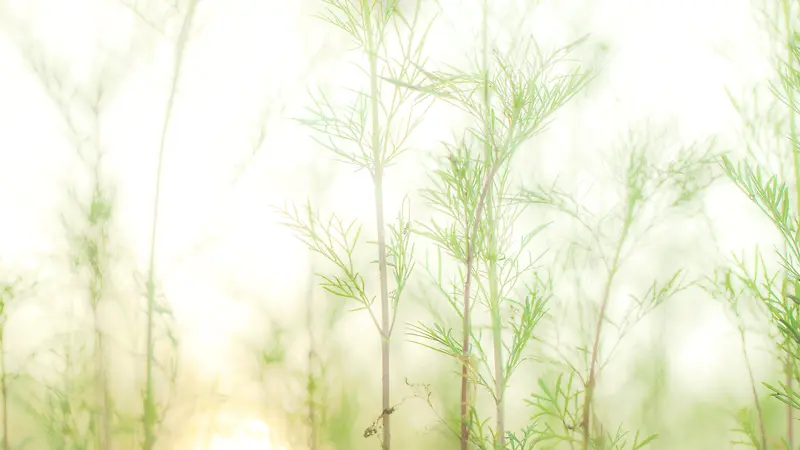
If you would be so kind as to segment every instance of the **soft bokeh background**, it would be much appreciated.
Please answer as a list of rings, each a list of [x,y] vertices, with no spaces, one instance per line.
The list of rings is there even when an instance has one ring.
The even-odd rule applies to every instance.
[[[362,220],[370,234],[374,207],[368,176],[334,163],[293,119],[309,104],[308,88],[350,86],[358,74],[347,52],[351,45],[341,31],[311,16],[321,7],[313,0],[201,0],[188,44],[165,156],[156,265],[159,287],[174,311],[181,338],[184,399],[205,397],[201,409],[227,409],[242,416],[255,415],[285,429],[280,411],[298,408],[287,373],[259,375],[253,349],[276,344],[287,352],[282,366],[302,371],[307,341],[302,329],[311,260],[307,251],[279,221],[272,207],[312,197],[324,211]],[[78,157],[63,115],[30,63],[42,60],[65,88],[59,94],[80,121],[77,125],[104,148],[103,177],[113,188],[115,208],[111,231],[113,296],[137,298],[147,265],[157,146],[170,79],[180,14],[167,2],[139,5],[149,24],[117,0],[3,0],[0,5],[0,266],[2,271],[40,280],[29,301],[14,311],[5,338],[11,366],[17,367],[61,330],[85,291],[70,272],[61,216],[73,215],[68,188],[86,197],[90,172]],[[768,41],[749,0],[587,0],[535,2],[494,0],[491,20],[499,43],[517,34],[535,36],[543,47],[561,45],[588,33],[590,38],[575,54],[583,63],[600,71],[599,79],[559,113],[551,128],[526,146],[520,168],[547,182],[559,176],[579,185],[595,162],[630,130],[649,122],[668,130],[673,143],[716,136],[721,149],[741,147],[740,120],[724,89],[738,95],[774,76]],[[714,418],[695,448],[728,448],[726,405],[746,402],[748,387],[736,331],[723,307],[695,289],[638,326],[633,341],[663,343],[669,364],[664,422],[677,443],[690,409]],[[648,285],[654,277],[680,267],[709,270],[729,252],[777,244],[771,228],[739,192],[723,181],[710,190],[707,219],[675,224],[642,247],[635,270],[626,272],[615,298],[627,298],[626,289]],[[342,352],[335,375],[358,386],[358,417],[353,433],[357,437],[378,412],[379,352],[377,335],[365,313],[346,314],[328,340]],[[461,63],[476,49],[479,1],[422,1],[425,15],[440,14],[428,38],[427,51],[432,60]],[[459,125],[445,108],[433,108],[413,139],[418,152],[388,172],[387,217],[393,217],[405,194],[412,194],[415,219],[426,211],[413,192],[424,184],[426,154]],[[612,418],[628,419],[644,394],[629,384],[633,361],[644,348],[624,345],[601,385]],[[403,378],[422,383],[447,378],[450,368],[439,358],[408,343],[400,332],[395,340],[395,398],[406,396]],[[397,422],[417,431],[397,440],[406,449],[434,418],[413,401]],[[109,333],[121,340],[136,334],[121,311],[107,311]],[[425,289],[417,287],[404,305],[401,320],[426,319],[419,301]],[[113,378],[123,384],[138,378],[142,368],[119,356]],[[103,111],[94,123],[82,97],[103,85]],[[771,381],[774,373],[768,356],[756,353],[756,379]],[[521,374],[513,395],[527,395],[536,385]],[[512,424],[522,425],[527,414],[515,400]],[[592,195],[602,197],[607,182],[597,178]],[[316,289],[316,302],[340,302]],[[210,391],[226,396],[226,406],[211,400]],[[139,392],[126,393],[132,403]]]

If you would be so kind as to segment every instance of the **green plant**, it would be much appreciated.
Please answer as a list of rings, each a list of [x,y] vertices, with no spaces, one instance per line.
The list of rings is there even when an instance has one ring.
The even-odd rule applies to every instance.
[[[533,409],[532,421],[534,425],[528,432],[528,436],[535,436],[535,444],[542,444],[547,448],[557,448],[558,445],[566,443],[571,448],[581,447],[585,441],[580,427],[585,403],[584,392],[575,378],[576,372],[571,372],[565,379],[564,374],[559,374],[553,383],[549,383],[542,379],[538,381],[539,392],[531,395],[527,402]],[[641,437],[638,431],[634,434],[632,442],[629,435],[621,426],[612,432],[605,431],[601,426],[599,432],[592,438],[591,449],[625,449],[638,450],[646,446],[656,439],[657,435]]]
[[[729,158],[723,157],[723,167],[734,182],[775,224],[787,245],[788,251],[778,253],[782,265],[786,270],[790,281],[798,280],[795,265],[800,251],[796,242],[795,231],[797,227],[797,219],[790,214],[789,193],[787,188],[775,175],[766,179],[759,167],[754,168],[745,162],[735,166]],[[778,346],[792,359],[788,362],[795,367],[797,363],[797,347],[798,343],[795,339],[799,304],[794,301],[795,296],[780,287],[776,275],[769,272],[760,253],[756,251],[755,268],[752,273],[740,261],[737,276],[739,281],[744,282],[747,291],[765,305],[771,321],[777,327],[783,339]],[[795,394],[791,383],[780,381],[780,389],[764,383],[774,396],[796,410],[799,405],[791,401]],[[762,446],[764,437],[762,429]],[[792,436],[789,432],[787,439]]]
[[[510,164],[520,147],[544,128],[555,111],[580,91],[590,78],[588,73],[571,68],[559,73],[561,63],[577,42],[547,54],[532,45],[524,46],[518,56],[490,50],[487,2],[483,2],[482,57],[475,71],[464,71],[451,67],[446,71],[425,71],[423,82],[414,84],[405,80],[392,80],[398,85],[445,101],[464,111],[474,123],[455,143],[445,145],[446,156],[430,178],[434,187],[422,191],[428,205],[445,216],[449,223],[419,223],[418,232],[429,239],[460,266],[458,281],[445,285],[439,268],[434,281],[461,322],[461,336],[458,340],[446,324],[427,325],[423,321],[410,326],[410,335],[420,344],[459,361],[461,368],[461,399],[460,432],[456,432],[463,450],[472,442],[480,447],[505,448],[507,436],[505,421],[505,395],[510,377],[524,359],[524,350],[534,335],[534,329],[545,312],[549,281],[535,272],[535,261],[522,262],[528,245],[543,227],[536,228],[522,236],[518,244],[514,242],[514,224],[526,208],[511,187]],[[474,386],[480,386],[490,394],[495,404],[495,427],[486,434],[479,412],[474,408]],[[477,301],[488,309],[491,350],[484,349],[482,333],[476,332],[473,305]],[[534,274],[524,293],[516,290],[517,282]],[[514,436],[515,445],[524,445]]]
[[[382,447],[388,450],[391,446],[390,417],[394,412],[391,396],[390,342],[397,314],[399,301],[413,268],[413,249],[408,234],[410,205],[405,205],[395,225],[386,225],[384,214],[384,171],[407,149],[406,142],[421,120],[416,110],[422,103],[397,86],[386,88],[385,78],[416,80],[419,74],[418,65],[426,32],[418,36],[415,32],[420,19],[418,7],[409,19],[396,8],[397,0],[382,1],[370,0],[324,0],[326,11],[321,17],[347,33],[366,59],[367,91],[354,91],[354,104],[341,111],[334,108],[326,95],[322,93],[315,97],[310,117],[298,120],[324,137],[315,137],[318,143],[332,151],[340,161],[368,171],[372,178],[375,209],[377,242],[380,316],[376,316],[372,308],[375,297],[368,294],[364,278],[354,266],[353,255],[361,233],[361,227],[333,216],[328,220],[322,219],[308,203],[301,215],[296,206],[282,210],[286,223],[308,247],[333,263],[341,275],[321,275],[323,288],[334,295],[356,301],[361,309],[367,310],[381,338],[382,396]],[[399,57],[392,55],[389,44],[399,46]],[[393,291],[389,290],[389,267],[394,282]]]
[[[572,425],[582,431],[581,445],[584,450],[597,447],[596,439],[604,439],[601,425],[593,428],[593,401],[598,377],[621,341],[636,323],[669,298],[691,286],[681,268],[664,282],[654,282],[643,295],[631,295],[631,303],[619,321],[609,316],[610,303],[617,279],[627,261],[644,238],[673,214],[692,204],[717,177],[712,170],[715,160],[711,143],[682,146],[673,154],[667,155],[662,151],[660,157],[655,156],[655,150],[659,148],[664,136],[651,134],[649,130],[643,137],[632,132],[621,146],[613,167],[615,180],[621,185],[620,200],[616,207],[598,218],[595,212],[575,201],[572,196],[556,187],[539,186],[525,191],[523,197],[527,202],[548,206],[574,221],[585,232],[589,242],[575,241],[566,254],[566,268],[580,269],[578,263],[583,257],[600,259],[603,270],[603,286],[597,298],[598,306],[588,343],[577,348],[587,359],[587,370],[580,380],[584,383],[580,419]],[[617,329],[617,339],[603,362],[599,359],[604,324],[609,324]],[[572,371],[579,371],[574,363],[568,363]]]
[[[773,396],[786,404],[786,435],[782,437],[782,447],[795,448],[794,427],[796,405],[791,401],[798,378],[797,345],[793,338],[794,320],[798,313],[794,300],[800,293],[796,275],[797,251],[797,212],[800,208],[800,160],[798,153],[797,128],[795,115],[799,112],[795,97],[800,85],[797,66],[800,55],[798,48],[798,36],[791,23],[794,6],[792,2],[782,1],[774,4],[764,3],[760,9],[764,25],[773,42],[778,44],[778,54],[780,83],[771,83],[771,90],[778,101],[770,104],[766,115],[757,115],[746,108],[759,109],[759,93],[755,90],[751,104],[739,101],[731,95],[731,102],[744,121],[746,161],[735,163],[730,157],[724,156],[721,162],[724,171],[734,183],[774,224],[782,237],[783,248],[776,249],[784,272],[779,274],[770,269],[758,248],[754,251],[752,268],[745,264],[745,256],[738,258],[734,255],[734,270],[722,270],[723,278],[715,283],[735,306],[742,298],[753,298],[758,302],[753,308],[759,313],[765,312],[777,334],[768,331],[782,353],[784,379],[777,387],[764,383]],[[740,431],[747,437],[749,446],[763,449],[777,447],[769,441],[753,374],[748,367],[756,413],[756,427],[744,417],[739,417]],[[788,153],[782,152],[781,138],[787,135],[791,144]],[[743,348],[747,360],[743,329],[740,325]],[[788,106],[788,116],[781,110],[781,106]],[[794,179],[794,185],[790,190],[787,180]],[[760,132],[766,128],[766,143]],[[742,287],[734,287],[734,282]]]
[[[664,150],[663,135],[636,137],[621,145],[616,174],[621,188],[612,211],[593,201],[583,201],[561,184],[534,186],[524,154],[541,142],[557,153],[539,133],[555,118],[554,112],[585,90],[592,76],[564,60],[576,57],[579,41],[549,53],[517,35],[526,13],[495,26],[488,21],[507,6],[482,0],[479,57],[470,69],[428,65],[422,56],[422,45],[440,30],[428,34],[423,13],[435,2],[394,0],[316,0],[277,4],[282,13],[308,3],[320,8],[322,17],[346,33],[360,50],[354,57],[365,76],[347,86],[353,94],[342,109],[327,91],[314,96],[309,116],[301,120],[336,158],[371,176],[376,226],[370,230],[335,214],[330,217],[313,207],[332,199],[314,195],[306,205],[288,206],[281,211],[288,226],[310,247],[310,272],[317,272],[296,301],[305,314],[299,327],[283,314],[269,317],[271,327],[260,335],[272,345],[257,348],[262,367],[269,367],[279,395],[267,400],[283,405],[295,438],[313,450],[368,448],[380,440],[384,449],[410,442],[413,448],[513,449],[637,449],[654,444],[668,449],[677,442],[711,448],[720,445],[720,432],[708,426],[726,418],[711,401],[678,398],[681,407],[672,406],[667,366],[673,343],[665,319],[653,346],[635,348],[637,366],[655,364],[663,379],[654,386],[644,368],[617,396],[637,399],[635,415],[647,416],[642,434],[607,424],[628,405],[606,402],[602,393],[612,372],[606,369],[625,348],[636,324],[690,284],[687,271],[671,271],[656,279],[642,278],[632,254],[663,263],[662,255],[645,254],[646,238],[673,213],[682,214],[712,180],[707,170],[717,161],[704,145],[690,146],[656,160],[644,150]],[[54,332],[57,345],[36,347],[36,365],[20,367],[14,357],[19,321],[5,328],[10,305],[23,297],[17,287],[0,284],[0,394],[3,398],[2,449],[24,444],[20,420],[35,421],[37,448],[86,449],[180,447],[170,440],[171,432],[193,437],[197,430],[184,430],[170,403],[162,402],[161,349],[158,326],[169,315],[158,285],[173,287],[161,255],[164,251],[162,179],[173,177],[167,166],[174,109],[187,67],[182,63],[201,20],[230,17],[229,2],[119,0],[162,39],[179,33],[157,156],[155,196],[142,295],[111,291],[125,283],[113,246],[116,214],[130,203],[116,203],[102,157],[98,116],[111,92],[109,84],[55,99],[58,107],[89,114],[63,122],[78,141],[85,175],[76,178],[74,215],[64,214],[74,271],[64,277],[70,287],[80,284],[78,303],[62,301],[69,295],[60,284],[40,296],[44,312],[54,303],[71,308],[88,303],[85,320]],[[758,145],[773,152],[748,170],[727,160],[726,169],[777,224],[787,244],[780,252],[787,276],[768,267],[767,258],[756,250],[755,269],[742,257],[707,279],[710,292],[724,301],[733,314],[749,384],[748,405],[737,412],[738,443],[762,449],[794,448],[793,422],[799,407],[797,353],[800,348],[800,293],[796,290],[798,224],[793,210],[800,190],[783,186],[799,166],[784,161],[771,140]],[[439,152],[422,198],[434,212],[431,218],[410,191],[392,198],[392,164],[399,162],[421,120],[420,111],[442,99],[471,120]],[[402,376],[398,338],[409,338],[423,355],[446,354],[441,367],[458,370],[454,377],[421,364],[439,392],[435,399],[429,386],[420,395],[445,428],[444,440],[415,439],[423,415],[412,417],[414,405],[397,399],[397,375]],[[349,363],[348,347],[337,345],[338,319],[354,304],[374,324],[381,353],[381,387],[371,399],[360,378],[343,377],[338,368]],[[127,342],[115,341],[116,323],[108,312],[127,299],[139,303],[145,297],[144,320],[130,320],[137,329],[132,359],[144,366],[136,387],[113,385],[122,379],[113,365],[127,357]],[[411,315],[406,337],[393,332],[396,321],[405,324],[415,247],[425,243],[440,257],[425,263],[436,290],[423,300],[436,305],[431,315]],[[795,43],[769,119],[746,124],[754,135],[795,135],[794,115],[786,115],[781,100],[795,108],[797,52]],[[772,326],[764,333],[782,348],[783,380],[761,388],[752,344],[757,336],[748,325],[751,305],[758,321],[768,316]],[[769,3],[784,15],[773,26],[786,29],[797,7],[783,0]],[[581,235],[564,250],[549,220]],[[66,321],[60,310],[35,324],[48,330]],[[777,442],[776,410],[790,422],[783,443]],[[353,425],[368,416],[366,434],[379,439],[362,440]],[[134,182],[124,189],[126,195],[150,194]],[[317,293],[318,283],[328,293],[348,300],[332,302]],[[170,350],[177,355],[177,338],[169,326]],[[174,389],[177,366],[165,367]],[[209,423],[205,445],[218,441]],[[586,155],[572,155],[568,165],[579,165]],[[148,17],[150,9],[165,13],[158,21]],[[517,410],[525,397],[531,416]],[[797,149],[782,145],[789,157],[796,159]],[[376,250],[372,256],[362,260],[361,250]],[[48,80],[63,87],[74,80]],[[377,270],[360,263],[375,259]],[[781,401],[763,399],[766,391]],[[294,343],[308,338],[308,348]]]

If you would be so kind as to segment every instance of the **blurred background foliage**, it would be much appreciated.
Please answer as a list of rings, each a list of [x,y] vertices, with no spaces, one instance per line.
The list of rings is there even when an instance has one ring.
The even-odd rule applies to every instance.
[[[309,92],[325,92],[334,104],[346,102],[364,63],[346,34],[315,17],[337,1],[261,1],[0,0],[0,104],[0,338],[3,448],[80,449],[145,448],[145,296],[158,145],[167,98],[174,94],[173,119],[166,133],[154,297],[158,317],[153,342],[156,448],[207,448],[213,437],[254,416],[267,424],[287,449],[380,449],[379,339],[367,315],[348,313],[354,307],[322,289],[314,273],[332,273],[331,265],[298,242],[273,211],[288,199],[364,224],[363,242],[373,240],[374,217],[369,174],[336,163],[296,120],[312,102]],[[730,179],[748,172],[722,171],[717,156],[752,162],[789,187],[787,224],[797,212],[792,88],[797,86],[795,33],[800,6],[790,1],[551,0],[490,2],[491,42],[512,54],[529,35],[548,51],[587,36],[568,56],[595,77],[555,115],[546,130],[521,145],[508,173],[534,206],[512,226],[515,237],[550,222],[529,248],[554,279],[548,309],[507,392],[507,428],[518,436],[530,425],[559,436],[534,448],[580,448],[579,409],[601,292],[608,276],[605,264],[618,242],[626,255],[611,290],[593,409],[604,434],[626,432],[626,445],[593,442],[593,448],[631,448],[635,436],[659,435],[647,448],[798,448],[795,413],[766,386],[797,385],[779,319],[796,311],[770,309],[771,294],[787,292],[781,282],[782,236]],[[417,264],[398,313],[393,350],[393,447],[444,449],[459,446],[450,431],[460,420],[458,364],[412,343],[406,324],[435,322],[456,331],[460,325],[435,284],[437,247],[414,235]],[[411,218],[426,222],[433,212],[420,195],[447,141],[465,127],[466,114],[451,105],[434,103],[407,144],[412,149],[386,172],[385,204],[389,222],[410,201]],[[425,39],[428,62],[438,69],[472,67],[483,19],[480,1],[420,1],[422,21],[435,19]],[[374,246],[364,245],[350,256],[368,287],[377,287]],[[619,200],[634,191],[645,200],[634,215]],[[190,2],[196,9],[184,43],[178,45]],[[491,412],[490,396],[477,394],[476,408]],[[615,240],[627,220],[635,221],[629,239]],[[686,276],[686,288],[668,287],[677,271]],[[402,0],[396,13],[411,16],[415,2]],[[182,58],[181,77],[175,82],[175,61]]]

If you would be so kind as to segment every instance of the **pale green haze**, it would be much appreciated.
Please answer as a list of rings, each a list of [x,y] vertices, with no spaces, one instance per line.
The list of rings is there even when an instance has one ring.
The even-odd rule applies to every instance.
[[[797,262],[798,194],[793,146],[800,46],[787,37],[800,30],[800,3],[781,0],[0,0],[0,344],[1,450],[12,449],[355,449],[632,449],[656,433],[641,449],[799,448],[795,393],[800,335],[800,285],[791,288]],[[471,356],[464,359],[463,292],[466,272],[471,273]],[[333,213],[357,240],[350,256],[343,251],[335,228],[324,229]],[[571,401],[547,402],[560,375],[562,389],[572,375]],[[462,382],[474,419],[463,432]],[[345,129],[362,145],[329,138]],[[470,73],[462,86],[442,73]],[[376,144],[385,163],[374,177]],[[380,205],[386,226],[378,233],[376,205]],[[340,264],[319,249],[335,246]],[[382,294],[378,267],[383,265],[388,279]],[[380,332],[395,324],[384,348]],[[504,100],[522,105],[513,115]],[[455,151],[463,138],[469,154]]]

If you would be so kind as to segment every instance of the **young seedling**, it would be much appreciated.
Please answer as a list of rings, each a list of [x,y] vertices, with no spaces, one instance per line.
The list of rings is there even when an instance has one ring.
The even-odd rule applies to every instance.
[[[308,203],[302,212],[295,206],[282,209],[287,224],[308,247],[334,264],[340,273],[336,275],[322,275],[322,287],[334,295],[353,300],[369,314],[381,338],[382,379],[381,396],[382,447],[387,450],[391,447],[390,415],[395,411],[391,399],[390,342],[397,314],[399,301],[413,268],[413,249],[408,234],[410,205],[406,203],[395,225],[386,225],[384,210],[384,170],[398,159],[407,149],[406,142],[422,118],[416,109],[426,105],[399,87],[388,85],[383,79],[402,79],[414,83],[419,75],[418,67],[427,29],[421,34],[416,33],[420,20],[419,3],[410,18],[397,10],[397,0],[325,0],[326,12],[320,17],[347,33],[366,59],[366,67],[362,67],[368,87],[366,91],[356,90],[354,104],[343,110],[334,108],[326,95],[322,93],[315,97],[310,117],[299,121],[321,135],[314,139],[335,154],[338,160],[368,171],[372,178],[375,207],[379,284],[379,317],[372,310],[375,297],[368,293],[364,278],[354,266],[353,255],[361,234],[361,227],[333,216],[325,221]],[[399,46],[398,55],[392,54],[390,44]],[[394,285],[390,292],[390,269]]]

